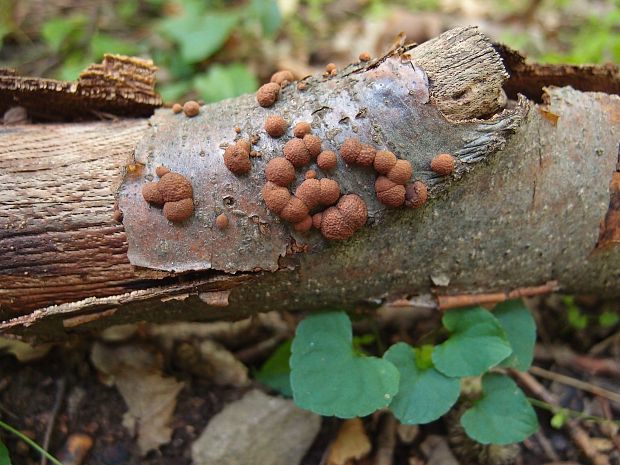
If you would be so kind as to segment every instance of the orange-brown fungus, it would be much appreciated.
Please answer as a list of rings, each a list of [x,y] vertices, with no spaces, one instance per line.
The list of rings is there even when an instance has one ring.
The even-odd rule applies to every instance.
[[[195,101],[191,100],[186,102],[185,102],[183,106],[183,110],[186,116],[189,117],[193,117],[198,115],[200,111],[200,105]]]
[[[337,66],[333,63],[330,63],[326,65],[326,72],[332,74],[337,70]]]
[[[156,167],[156,174],[158,177],[162,177],[166,174],[171,172],[170,171],[167,167],[163,166],[160,166]]]
[[[193,190],[191,184],[186,177],[178,173],[170,172],[162,177],[158,184],[158,189],[162,196],[164,202],[177,202],[187,198],[192,198],[193,194]]]
[[[303,91],[306,90],[307,86],[307,83],[302,81],[303,82],[298,82],[297,87],[297,88],[299,91]]]
[[[410,208],[417,208],[423,205],[427,201],[428,195],[428,190],[426,184],[419,180],[409,184],[406,188],[405,201],[405,205]]]
[[[308,214],[304,219],[299,222],[295,223],[293,226],[294,229],[299,232],[305,232],[311,229],[313,224],[312,217]]]
[[[367,222],[367,208],[365,203],[362,198],[354,194],[349,194],[341,197],[338,202],[337,206],[349,225],[355,230],[360,229]]]
[[[305,219],[305,218],[309,213],[308,207],[306,205],[302,200],[292,195],[289,201],[279,214],[282,219],[288,222],[293,223],[297,223]]]
[[[251,148],[251,143],[249,140],[245,139],[238,139],[240,140],[236,141],[236,145],[240,147],[241,149],[245,151],[250,152]]]
[[[340,154],[344,161],[348,164],[355,164],[357,159],[362,149],[362,145],[358,139],[354,138],[349,138],[344,141],[340,148]]]
[[[305,179],[312,179],[316,178],[317,175],[316,171],[312,170],[308,170],[305,174]]]
[[[142,193],[143,197],[147,202],[152,204],[156,206],[163,206],[164,202],[162,195],[158,187],[159,182],[150,182],[145,184],[142,188]]]
[[[275,83],[283,87],[295,80],[294,76],[292,72],[288,70],[282,70],[275,73],[271,76],[270,82]]]
[[[367,219],[367,208],[365,202],[358,196],[354,194],[349,194],[341,197],[336,206],[329,208],[322,213],[321,217],[313,220],[314,226],[320,219],[320,230],[324,237],[329,240],[344,240],[349,238],[359,229],[364,225]]]
[[[292,163],[284,157],[276,157],[269,161],[265,169],[265,175],[268,181],[272,182],[280,186],[287,186],[291,184],[295,178],[295,169]]]
[[[442,176],[448,175],[452,173],[456,165],[456,161],[455,157],[449,154],[440,154],[433,158],[431,162],[431,169],[438,174]]]
[[[166,218],[170,221],[175,222],[182,222],[189,218],[192,214],[194,210],[194,206],[192,198],[185,198],[178,201],[167,202],[164,204],[163,213]]]
[[[258,89],[256,96],[257,101],[261,107],[270,107],[277,101],[280,90],[280,85],[274,82],[265,84]]]
[[[265,122],[264,127],[265,131],[273,138],[278,138],[285,134],[287,127],[287,123],[281,116],[273,115],[267,118]]]
[[[218,215],[215,221],[215,224],[218,229],[222,230],[228,227],[229,223],[228,217],[223,213],[219,215]]]
[[[226,167],[232,172],[237,175],[242,175],[248,173],[251,168],[251,164],[249,154],[249,142],[241,140],[237,144],[229,146],[225,151],[224,156],[224,162]]]
[[[375,157],[377,150],[373,147],[367,144],[362,144],[361,149],[358,155],[355,163],[361,166],[366,166],[368,167],[373,166]]]
[[[309,163],[311,159],[311,155],[302,139],[295,138],[287,142],[284,147],[283,150],[285,158],[291,162],[296,168],[301,167]]]
[[[317,163],[320,169],[327,171],[334,169],[337,165],[337,157],[334,151],[323,151],[318,155],[317,159]]]
[[[309,210],[316,208],[320,204],[321,190],[321,184],[319,180],[315,179],[306,179],[298,186],[295,192],[295,196],[301,200],[305,203]]]
[[[392,207],[399,207],[405,202],[405,188],[403,185],[395,183],[385,176],[379,176],[375,183],[375,188],[378,200],[383,204]]]
[[[362,62],[367,62],[371,60],[371,56],[369,52],[365,51],[361,53],[360,52],[359,59]]]
[[[379,173],[385,175],[394,167],[397,161],[396,155],[389,151],[381,150],[376,152],[376,153],[373,165],[375,170]]]
[[[271,182],[267,182],[262,189],[262,196],[269,210],[277,214],[281,212],[288,203],[291,198],[291,195],[287,188],[279,186]]]
[[[386,176],[395,183],[400,184],[406,184],[413,174],[413,170],[410,162],[406,160],[398,159],[395,164],[388,172]]]
[[[321,140],[317,135],[308,134],[303,137],[303,141],[308,151],[312,157],[317,157],[322,150],[322,144]]]
[[[183,106],[178,103],[174,103],[172,107],[172,111],[174,114],[178,114],[182,112],[183,110]]]
[[[309,123],[305,122],[300,122],[295,125],[295,126],[293,130],[293,135],[298,138],[302,138],[306,135],[311,133],[311,126]]]
[[[339,185],[336,180],[324,178],[320,180],[320,204],[327,206],[335,204],[340,196],[340,189]]]
[[[313,227],[320,230],[322,218],[322,212],[315,213],[317,214],[312,215],[312,219]]]

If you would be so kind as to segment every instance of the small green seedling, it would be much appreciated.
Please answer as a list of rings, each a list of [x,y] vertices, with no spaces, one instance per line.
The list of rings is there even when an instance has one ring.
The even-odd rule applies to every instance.
[[[49,460],[53,465],[63,465],[60,461],[53,456],[42,447],[34,441],[15,428],[0,420],[0,428],[3,429],[16,436],[31,447]],[[8,450],[4,444],[0,440],[0,465],[11,465],[11,462]]]
[[[461,417],[461,425],[470,437],[483,444],[508,444],[524,440],[538,429],[537,417],[528,399],[512,379],[504,374],[503,367],[526,371],[531,365],[536,337],[535,323],[529,311],[519,299],[499,304],[492,313],[481,307],[452,310],[445,314],[442,321],[450,336],[438,345],[425,345],[415,348],[401,341],[387,350],[381,359],[365,355],[354,341],[350,319],[345,312],[330,312],[309,316],[300,323],[290,349],[290,386],[283,383],[287,346],[281,347],[261,369],[257,377],[267,385],[286,394],[292,393],[294,401],[301,407],[323,415],[345,418],[367,415],[387,406],[403,424],[424,424],[438,419],[451,409],[461,394],[461,380],[466,377],[481,377],[482,390],[476,398],[464,400],[469,407]]]

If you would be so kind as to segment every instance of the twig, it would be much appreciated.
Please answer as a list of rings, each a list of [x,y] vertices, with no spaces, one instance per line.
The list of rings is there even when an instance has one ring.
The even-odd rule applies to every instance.
[[[436,296],[439,309],[443,311],[448,309],[464,307],[476,305],[489,304],[493,304],[522,297],[529,297],[551,293],[557,291],[559,288],[557,281],[550,281],[540,286],[519,288],[508,292],[502,292],[483,294],[440,295]]]
[[[566,427],[574,443],[594,465],[611,465],[607,457],[598,453],[594,446],[593,446],[587,433],[579,424],[577,420],[572,419],[565,422],[564,427]],[[553,395],[529,373],[519,371],[510,369],[510,373],[531,393],[545,402],[555,407],[558,411],[562,409]]]
[[[42,444],[43,449],[48,450],[51,437],[56,418],[60,409],[61,404],[64,397],[66,382],[64,378],[62,378],[57,381],[57,389],[55,398],[52,410],[51,410],[44,437]],[[41,456],[40,465],[46,465],[48,459],[46,455],[42,454]]]
[[[387,412],[381,417],[380,428],[377,443],[377,449],[374,460],[374,465],[392,465],[393,461],[394,451],[396,444],[397,421],[391,412]]]
[[[557,373],[535,366],[531,366],[529,371],[534,375],[569,386],[603,397],[619,404],[620,404],[620,394],[611,391],[584,381],[561,374]]]

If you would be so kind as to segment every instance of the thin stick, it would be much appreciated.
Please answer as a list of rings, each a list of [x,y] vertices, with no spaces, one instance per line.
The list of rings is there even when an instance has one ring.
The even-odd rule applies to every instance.
[[[35,450],[41,454],[46,456],[50,462],[51,462],[55,465],[63,465],[61,462],[40,446],[34,441],[19,431],[7,424],[0,420],[0,427],[13,434],[26,443]]]
[[[535,366],[531,366],[529,371],[535,375],[547,379],[588,392],[598,396],[603,397],[609,400],[620,404],[620,394],[611,391],[584,381],[561,374],[557,373]]]
[[[60,409],[65,390],[66,383],[64,378],[62,378],[57,381],[57,389],[55,398],[52,410],[50,414],[43,441],[42,445],[43,449],[47,450],[48,449],[56,418]],[[41,455],[40,465],[47,465],[47,458],[45,455]]]
[[[511,291],[483,294],[442,295],[436,296],[439,309],[443,311],[448,309],[464,307],[475,305],[488,304],[493,304],[513,299],[524,297],[529,297],[551,293],[559,289],[557,281],[550,281],[540,286],[518,288]]]

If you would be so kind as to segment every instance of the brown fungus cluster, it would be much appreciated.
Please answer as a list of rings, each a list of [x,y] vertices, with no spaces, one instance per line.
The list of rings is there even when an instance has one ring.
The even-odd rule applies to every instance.
[[[286,121],[280,116],[276,115],[272,115],[267,118],[264,125],[264,128],[268,135],[274,138],[278,138],[282,136],[286,133],[287,125]]]
[[[227,147],[224,153],[224,162],[226,167],[232,172],[237,175],[243,175],[248,173],[251,169],[250,154],[251,146],[250,142],[244,139],[241,139],[234,144]]]
[[[167,168],[161,166],[156,168],[156,173],[160,178],[159,182],[150,182],[145,184],[142,189],[143,198],[149,203],[157,207],[163,207],[163,215],[170,221],[177,223],[183,222],[191,216],[194,210],[193,195],[193,190],[191,184],[187,178],[181,174],[172,172]]]
[[[431,169],[436,173],[442,176],[446,176],[451,174],[454,170],[456,166],[456,158],[451,155],[446,153],[442,153],[434,157],[431,163]]]
[[[318,155],[317,160],[317,164],[321,170],[328,171],[333,170],[337,165],[337,157],[335,152],[327,150],[328,151],[323,151]]]
[[[306,135],[311,133],[311,127],[310,123],[306,122],[300,122],[295,125],[295,126],[293,130],[293,135],[298,138],[302,138]]]
[[[282,70],[275,73],[271,76],[270,82],[275,83],[283,87],[284,87],[295,80],[294,76],[292,72],[288,70]]]
[[[277,100],[279,95],[280,89],[280,85],[276,83],[271,82],[263,85],[257,90],[256,97],[257,101],[261,107],[271,107]]]
[[[348,194],[341,197],[336,205],[325,210],[324,212],[314,215],[312,219],[313,225],[319,229],[324,237],[329,240],[345,240],[349,238],[366,223],[367,217],[367,208],[365,203],[362,198],[355,194]]]
[[[267,165],[265,171],[265,175],[267,180],[281,187],[287,187],[295,180],[295,167],[289,160],[283,157],[277,157],[270,160]]]

